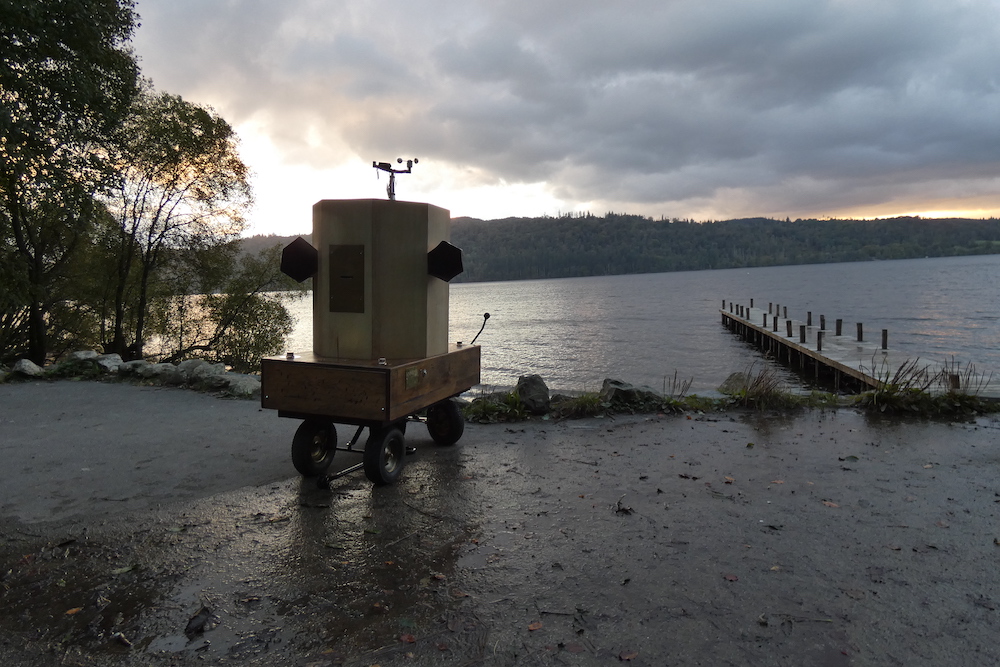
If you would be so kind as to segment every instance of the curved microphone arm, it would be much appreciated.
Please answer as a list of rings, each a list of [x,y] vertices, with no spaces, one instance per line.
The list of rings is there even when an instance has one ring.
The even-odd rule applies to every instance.
[[[479,336],[483,331],[485,329],[486,323],[490,317],[490,313],[487,312],[483,314],[484,320],[481,328],[474,338],[470,344],[475,344],[475,343]]]

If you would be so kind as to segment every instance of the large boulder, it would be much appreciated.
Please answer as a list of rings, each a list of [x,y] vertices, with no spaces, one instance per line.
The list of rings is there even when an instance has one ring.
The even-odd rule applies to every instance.
[[[731,396],[739,394],[746,391],[748,384],[748,378],[746,374],[741,372],[736,372],[729,375],[725,381],[718,387],[718,391],[723,394]]]
[[[175,365],[168,363],[158,363],[154,364],[149,364],[138,369],[138,375],[144,379],[166,385],[179,385],[185,383],[185,378],[183,374]]]
[[[55,377],[72,378],[93,377],[103,374],[116,373],[123,362],[119,354],[102,355],[92,350],[83,350],[69,353],[56,365],[51,369],[50,374]]]
[[[104,372],[110,374],[116,373],[124,362],[121,356],[115,353],[100,355],[93,359],[94,363]]]
[[[227,373],[224,377],[228,382],[226,389],[226,393],[239,397],[250,397],[259,396],[261,388],[260,378],[256,376],[234,373]]]
[[[550,402],[549,389],[540,375],[519,376],[515,391],[525,409],[531,414],[544,415],[550,411]]]
[[[226,368],[224,363],[212,364],[206,363],[204,364],[195,366],[189,373],[189,382],[198,388],[210,390],[223,389],[228,386],[228,381],[226,378]]]
[[[180,362],[176,367],[182,372],[189,382],[193,379],[193,375],[196,369],[201,367],[210,365],[208,362],[202,359],[189,359]]]
[[[42,368],[30,360],[26,359],[20,359],[12,366],[12,374],[28,377],[41,377],[44,372]]]
[[[142,359],[137,359],[119,364],[118,371],[119,375],[123,377],[139,375],[139,371],[143,368],[150,365],[149,361]]]
[[[605,379],[600,394],[600,399],[602,403],[610,405],[614,409],[642,410],[656,408],[663,404],[664,399],[656,390],[642,386],[634,386],[619,380]]]

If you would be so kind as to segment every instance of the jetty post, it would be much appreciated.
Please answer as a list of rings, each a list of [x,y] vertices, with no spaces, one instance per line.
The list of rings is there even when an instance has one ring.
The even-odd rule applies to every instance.
[[[837,318],[835,331],[827,330],[826,316],[820,313],[816,327],[812,320],[813,311],[806,311],[806,323],[787,317],[787,307],[771,301],[767,308],[747,306],[724,300],[720,311],[723,325],[746,341],[778,360],[798,367],[801,372],[808,372],[817,382],[827,377],[839,392],[847,379],[863,387],[879,386],[872,368],[872,355],[878,352],[878,347],[867,348],[842,340],[843,318]],[[888,354],[887,329],[883,330],[882,351]],[[858,323],[858,342],[863,342],[863,323]],[[784,314],[784,327],[779,321]]]

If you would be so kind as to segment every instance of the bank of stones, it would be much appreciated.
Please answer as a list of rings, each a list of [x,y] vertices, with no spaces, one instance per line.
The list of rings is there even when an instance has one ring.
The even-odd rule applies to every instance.
[[[149,385],[185,387],[236,397],[249,398],[260,397],[260,380],[258,376],[229,372],[222,363],[213,364],[201,359],[189,359],[176,364],[170,363],[152,363],[146,360],[123,361],[119,354],[99,354],[95,350],[72,352],[56,363],[41,367],[27,359],[17,360],[9,370],[0,369],[0,383],[12,378],[23,379],[47,379],[78,378],[120,380]]]

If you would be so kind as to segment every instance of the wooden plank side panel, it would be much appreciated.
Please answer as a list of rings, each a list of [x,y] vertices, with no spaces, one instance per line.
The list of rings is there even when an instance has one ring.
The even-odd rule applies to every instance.
[[[400,419],[442,400],[467,390],[480,383],[480,346],[469,346],[462,348],[455,348],[449,353],[420,360],[392,368],[389,383],[390,420]]]
[[[261,403],[264,408],[296,413],[326,416],[333,418],[341,417],[356,420],[385,421],[387,417],[387,375],[385,371],[331,367],[327,365],[264,359],[262,363]]]

